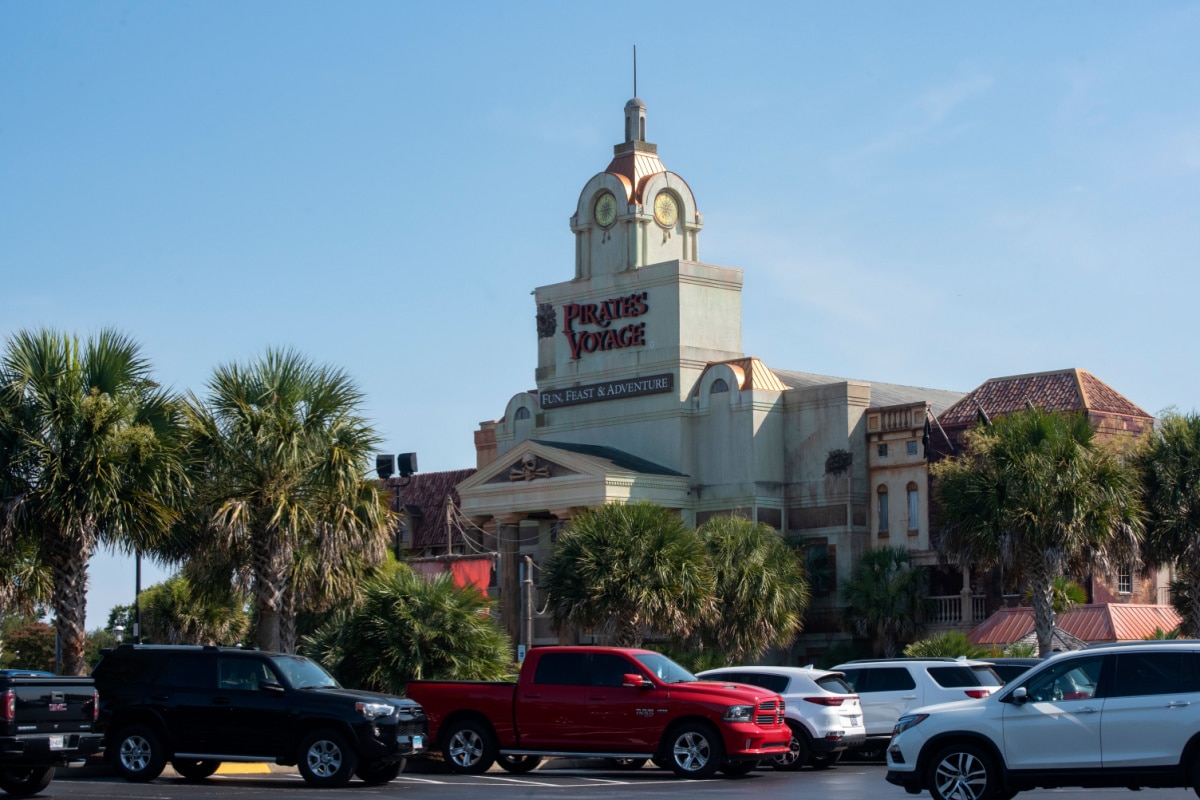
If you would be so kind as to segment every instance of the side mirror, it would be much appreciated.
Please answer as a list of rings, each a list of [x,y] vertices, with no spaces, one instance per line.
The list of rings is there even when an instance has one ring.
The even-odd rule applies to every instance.
[[[632,688],[645,688],[653,685],[645,680],[642,676],[634,673],[630,673],[622,675],[622,686]]]
[[[1012,702],[1018,704],[1024,704],[1028,699],[1028,693],[1026,687],[1022,686],[1016,688],[1009,696]]]
[[[284,687],[278,681],[268,681],[264,680],[259,682],[259,688],[264,691],[272,693],[277,693],[281,694],[284,693]]]

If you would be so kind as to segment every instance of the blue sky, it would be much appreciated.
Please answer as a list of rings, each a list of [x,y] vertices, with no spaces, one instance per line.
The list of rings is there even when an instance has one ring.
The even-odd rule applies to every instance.
[[[574,244],[567,224],[581,189],[623,137],[622,107],[632,94],[631,48],[638,45],[638,94],[648,106],[648,134],[666,166],[689,181],[705,220],[700,259],[744,270],[743,350],[777,368],[964,391],[991,377],[1071,367],[1086,368],[1151,413],[1197,408],[1195,297],[1200,293],[1200,2],[828,3],[111,2],[0,3],[0,335],[47,325],[84,335],[114,325],[140,340],[164,384],[202,394],[213,367],[283,346],[348,370],[367,393],[367,408],[392,452],[417,451],[423,472],[474,466],[472,433],[481,420],[499,417],[512,394],[535,387],[534,287],[572,278]],[[111,605],[132,600],[131,562],[103,556],[93,565],[88,627],[102,625]]]

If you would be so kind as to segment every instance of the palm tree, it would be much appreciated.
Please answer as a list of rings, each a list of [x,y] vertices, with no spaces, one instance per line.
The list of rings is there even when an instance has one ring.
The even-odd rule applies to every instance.
[[[700,637],[705,646],[725,654],[726,663],[743,663],[756,660],[770,647],[786,648],[801,628],[803,613],[811,599],[802,561],[774,530],[765,525],[734,516],[718,516],[704,523],[697,531],[707,547],[715,578],[716,602],[722,613],[712,616],[701,628]]]
[[[1136,557],[1142,530],[1136,473],[1110,448],[1098,445],[1086,417],[1030,409],[1002,417],[969,433],[964,454],[932,465],[940,522],[940,547],[944,556],[959,567],[1001,565],[1008,582],[1030,586],[1040,655],[1050,653],[1055,616],[1053,607],[1055,579],[1067,574],[1083,574],[1096,567],[1107,572],[1111,561],[1127,562]]]
[[[558,540],[556,550],[543,566],[543,579],[554,624],[561,629],[572,625],[587,628],[618,646],[641,646],[648,626],[679,640],[688,636],[713,609],[714,578],[703,541],[681,522],[677,512],[646,502],[627,505],[612,504],[588,509],[572,519]]]
[[[1165,415],[1146,447],[1140,452],[1138,462],[1147,514],[1143,554],[1148,565],[1174,565],[1186,591],[1180,592],[1190,604],[1185,617],[1186,630],[1194,637],[1200,638],[1200,414],[1181,415],[1172,413]],[[1177,593],[1172,591],[1173,604]]]
[[[241,597],[229,583],[213,585],[211,592],[199,592],[187,574],[188,569],[185,565],[184,571],[144,590],[139,597],[142,616],[142,636],[146,641],[165,644],[231,645],[240,643],[248,627],[248,619],[242,607]]]
[[[177,518],[173,503],[184,482],[179,459],[180,412],[176,399],[152,381],[150,367],[133,340],[107,328],[82,344],[77,338],[49,330],[19,332],[9,340],[0,368],[0,488],[3,492],[0,520],[1,547],[12,548],[15,542],[34,543],[33,563],[43,565],[52,575],[51,605],[61,646],[65,674],[82,674],[85,669],[87,566],[100,543],[123,552],[155,552]]]
[[[407,682],[414,679],[455,680],[499,680],[511,671],[511,641],[489,614],[489,601],[477,589],[456,587],[450,574],[444,573],[428,580],[402,564],[391,564],[364,583],[361,602],[348,610],[334,613],[315,633],[302,639],[303,651],[317,659],[345,685],[401,695]]]
[[[908,551],[902,548],[884,547],[864,551],[841,590],[844,605],[843,620],[852,633],[881,643],[884,654],[888,659],[895,656],[901,642],[915,638],[921,632],[927,605],[928,582],[926,572],[912,564]]]
[[[227,560],[249,577],[254,600],[254,644],[266,650],[293,650],[296,589],[305,583],[296,579],[297,554],[316,561],[301,569],[331,576],[351,557],[363,557],[378,564],[385,549],[389,528],[388,507],[375,482],[367,480],[367,464],[379,441],[372,427],[358,414],[363,394],[344,372],[312,364],[294,351],[269,350],[262,359],[244,366],[235,364],[219,367],[209,383],[206,403],[194,399],[189,407],[190,443],[201,514],[198,541],[210,559]]]

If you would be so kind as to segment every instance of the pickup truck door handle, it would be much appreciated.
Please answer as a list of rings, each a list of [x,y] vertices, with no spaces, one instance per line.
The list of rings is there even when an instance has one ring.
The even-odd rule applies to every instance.
[[[917,698],[917,696],[915,695],[905,695],[900,698],[906,700],[912,700]]]
[[[1086,714],[1095,713],[1100,710],[1095,707],[1082,707],[1084,708],[1077,709],[1075,713],[1080,714]]]

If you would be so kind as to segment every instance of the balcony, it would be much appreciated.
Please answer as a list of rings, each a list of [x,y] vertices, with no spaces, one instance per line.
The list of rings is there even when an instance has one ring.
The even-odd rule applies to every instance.
[[[936,627],[971,627],[986,618],[986,598],[982,596],[975,596],[968,592],[954,595],[928,597],[931,607],[929,625]]]

